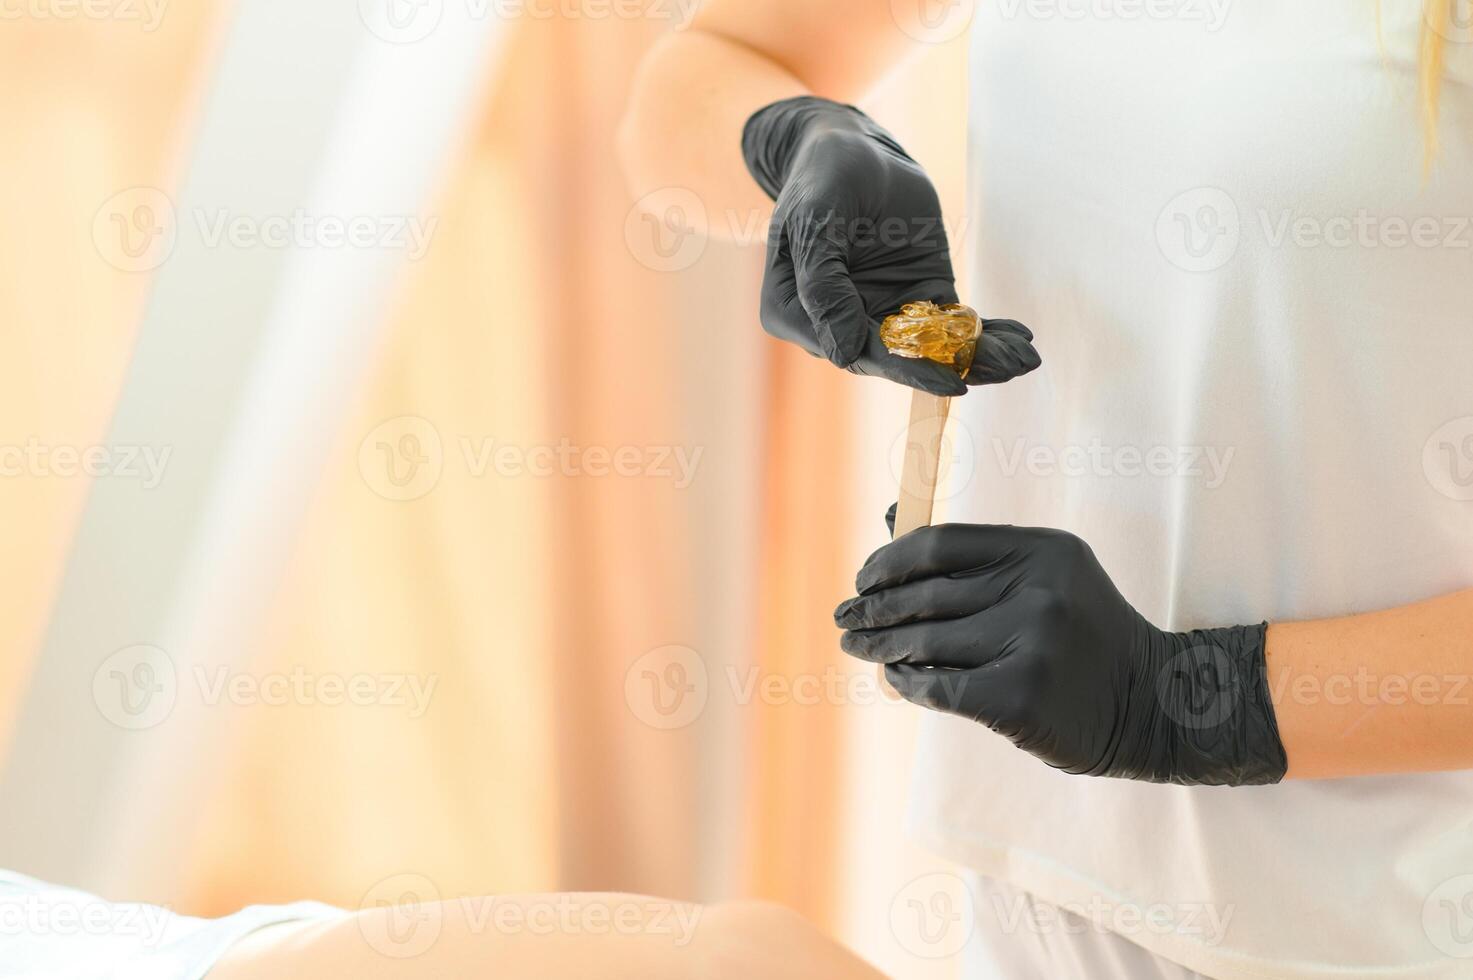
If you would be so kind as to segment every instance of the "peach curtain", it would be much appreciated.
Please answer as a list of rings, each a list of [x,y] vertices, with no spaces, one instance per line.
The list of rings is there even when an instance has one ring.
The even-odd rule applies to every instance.
[[[753,678],[792,682],[846,669],[829,616],[852,576],[852,528],[878,519],[854,507],[856,381],[761,335],[754,312],[762,246],[709,243],[699,260],[673,273],[651,268],[612,147],[632,67],[665,25],[632,19],[521,21],[485,104],[431,209],[438,224],[428,255],[406,267],[372,373],[325,469],[271,613],[254,639],[252,671],[398,675],[435,685],[428,711],[417,718],[390,704],[358,709],[305,704],[221,708],[232,739],[225,792],[200,802],[179,907],[208,915],[249,903],[311,897],[354,906],[382,880],[410,874],[444,895],[551,889],[629,889],[692,898],[767,896],[832,924],[838,900],[845,706],[752,696]],[[146,279],[108,270],[89,243],[91,215],[117,188],[170,185],[209,63],[215,6],[176,0],[159,31],[139,36],[23,22],[0,31],[0,118],[15,137],[0,190],[10,222],[0,237],[0,257],[18,289],[0,295],[8,358],[0,359],[0,442],[101,440],[137,325]],[[14,546],[0,558],[6,631],[0,688],[12,703],[40,637],[86,486],[32,479],[0,481]],[[690,485],[663,476],[505,475],[481,467],[499,445],[522,451],[562,445],[611,451],[629,447],[701,454]],[[673,647],[691,652],[705,668],[705,709],[687,724],[664,728],[633,702],[627,680],[650,653]],[[439,481],[416,500],[390,500],[359,448],[407,425],[436,434]],[[943,185],[958,183],[959,161],[942,160]]]
[[[627,889],[696,898],[750,894],[784,900],[823,920],[830,910],[838,709],[740,702],[726,665],[789,678],[839,661],[827,615],[843,588],[844,485],[849,386],[825,366],[766,340],[755,327],[760,241],[745,249],[712,245],[696,266],[673,273],[648,268],[613,152],[614,134],[632,67],[663,25],[640,21],[564,20],[520,23],[485,114],[432,210],[440,225],[428,257],[408,269],[402,297],[390,315],[379,366],[327,472],[274,615],[262,631],[257,670],[398,673],[437,682],[432,709],[421,719],[376,709],[355,715],[304,705],[240,714],[233,783],[224,797],[205,803],[187,904],[210,911],[309,894],[352,905],[384,877],[408,873],[443,895],[531,889]],[[513,447],[657,447],[700,457],[696,480],[504,476],[470,470],[488,441]],[[440,437],[443,471],[433,491],[408,503],[381,499],[359,466],[359,442],[384,421],[408,417],[427,421]],[[652,727],[626,693],[626,675],[642,656],[669,644],[691,649],[705,662],[708,709],[687,726]]]
[[[5,356],[0,358],[0,446],[87,447],[103,440],[136,334],[149,279],[108,265],[94,243],[94,219],[108,198],[133,186],[171,187],[178,175],[223,9],[212,0],[176,0],[157,24],[74,18],[6,18],[0,31],[0,122],[9,150],[0,157],[0,263],[6,284],[0,291],[0,328]],[[5,544],[0,557],[0,731],[8,730],[43,631],[88,488],[84,478],[25,472],[0,477],[0,503]]]

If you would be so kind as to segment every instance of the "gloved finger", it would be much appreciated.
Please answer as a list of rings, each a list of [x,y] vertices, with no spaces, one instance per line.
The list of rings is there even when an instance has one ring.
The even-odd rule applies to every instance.
[[[798,298],[796,276],[791,256],[780,234],[775,234],[768,248],[761,292],[760,321],[765,332],[780,340],[795,344],[814,356],[825,356],[815,334],[809,317]]]
[[[1035,370],[1041,363],[1041,357],[1032,342],[1033,334],[1026,326],[1013,320],[984,320],[982,333],[972,365],[965,379],[967,385],[982,385],[1003,383]]]
[[[898,510],[898,501],[891,504],[885,515],[885,522],[892,540],[893,539]]]
[[[989,640],[985,625],[978,620],[987,618],[987,613],[957,619],[912,623],[872,630],[854,629],[846,631],[841,638],[841,646],[845,653],[862,660],[883,664],[904,663],[934,667],[957,668],[970,668],[989,663],[999,655],[999,649]]]
[[[937,280],[927,283],[923,283],[921,297],[942,306],[959,304],[960,300],[953,279],[948,278],[943,280]],[[950,264],[948,256],[947,265],[949,271]]]
[[[1037,666],[1025,658],[1001,657],[986,665],[966,670],[942,670],[908,664],[892,664],[885,667],[886,679],[906,700],[924,707],[961,716],[982,724],[1027,750],[1037,752],[1039,683]]]
[[[839,367],[847,367],[855,362],[864,351],[870,334],[876,329],[852,280],[843,249],[826,229],[828,221],[790,234],[789,246],[792,252],[798,297],[813,326],[815,336],[826,357]]]
[[[899,695],[909,702],[928,709],[974,718],[971,703],[978,699],[979,689],[984,686],[986,679],[982,672],[971,670],[935,670],[904,664],[892,664],[884,667],[886,679]]]
[[[990,319],[984,318],[982,322],[984,331],[996,334],[1009,334],[1017,336],[1026,341],[1031,342],[1034,338],[1034,333],[1025,325],[1015,319]]]
[[[878,327],[867,340],[864,352],[848,369],[853,373],[869,376],[883,377],[900,384],[944,397],[956,397],[966,393],[966,386],[953,370],[929,360],[913,358],[903,358],[890,353],[879,338]]]
[[[840,646],[848,656],[874,663],[908,663],[945,668],[971,668],[978,664],[973,652],[977,639],[962,622],[951,621],[936,623],[910,623],[885,629],[848,629],[840,639]]]
[[[945,524],[919,528],[878,549],[865,562],[856,577],[856,591],[861,595],[922,579],[968,572],[980,572],[1005,562],[1027,546],[1025,536],[1028,529],[1007,525]]]
[[[798,299],[795,275],[790,257],[775,251],[769,259],[762,290],[761,321],[764,331],[778,339],[795,344],[814,356],[827,357],[820,345],[807,312]],[[967,388],[952,370],[930,361],[897,357],[884,348],[876,327],[866,341],[865,353],[846,369],[852,373],[863,376],[882,377],[899,384],[945,397],[956,397],[966,393]]]
[[[906,304],[922,301],[929,301],[942,306],[959,303],[958,296],[948,260],[943,257],[938,263],[922,264],[911,262],[892,266],[866,267],[861,259],[852,265],[852,271],[862,276],[874,291],[870,298],[870,309],[880,319],[899,312]]]
[[[930,621],[949,620],[971,615],[994,606],[999,602],[1010,580],[1006,575],[947,576],[924,579],[850,598],[835,608],[835,624],[842,629],[876,629]]]

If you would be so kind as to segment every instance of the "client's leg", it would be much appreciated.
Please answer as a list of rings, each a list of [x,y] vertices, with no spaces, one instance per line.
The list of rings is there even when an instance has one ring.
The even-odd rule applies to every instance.
[[[824,936],[794,912],[764,903],[739,903],[705,907],[640,896],[615,894],[560,894],[456,900],[415,906],[365,909],[337,921],[276,927],[247,938],[222,959],[207,980],[435,980],[442,977],[497,980],[513,977],[626,980],[746,980],[751,977],[792,980],[822,977],[837,980],[881,980],[881,975]]]

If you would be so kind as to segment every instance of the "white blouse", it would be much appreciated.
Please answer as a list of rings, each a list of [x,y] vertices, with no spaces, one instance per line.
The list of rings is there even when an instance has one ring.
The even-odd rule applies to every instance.
[[[1473,29],[1453,27],[1442,99],[1442,159],[1424,183],[1416,82],[1421,0],[1382,0],[1379,33],[1375,0],[991,0],[974,23],[968,252],[973,302],[990,317],[1016,317],[1034,328],[1044,367],[1000,389],[974,390],[954,407],[967,476],[944,508],[946,520],[1061,526],[1088,540],[1127,598],[1161,628],[1174,629],[1338,616],[1404,604],[1473,586]],[[1059,774],[978,725],[939,715],[927,719],[917,772],[915,822],[923,840],[964,863],[1085,915],[1168,958],[1217,978],[1445,978],[1473,976],[1473,772],[1376,777],[1233,789],[1149,785]],[[1401,682],[1373,676],[1297,696],[1378,698]],[[1468,679],[1436,677],[1434,697],[1473,697]]]

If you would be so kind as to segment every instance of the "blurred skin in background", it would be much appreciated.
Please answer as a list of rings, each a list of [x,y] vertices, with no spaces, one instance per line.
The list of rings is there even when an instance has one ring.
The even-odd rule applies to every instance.
[[[534,929],[500,932],[476,923],[464,903],[448,903],[432,911],[440,932],[425,954],[402,960],[389,959],[364,940],[365,935],[393,929],[394,909],[365,910],[349,921],[300,927],[289,925],[263,931],[241,943],[210,974],[211,980],[302,980],[340,974],[345,970],[360,980],[427,980],[447,976],[582,978],[595,976],[612,980],[743,980],[753,977],[787,980],[821,977],[836,980],[876,980],[883,976],[823,937],[798,915],[773,904],[741,903],[709,907],[658,902],[639,896],[499,896],[496,915],[532,919],[562,899],[577,902],[580,917],[591,920],[596,909],[607,913],[602,922],[621,922],[620,936],[605,927],[596,934],[569,931],[559,934]],[[632,907],[659,908],[637,924],[621,913]]]

